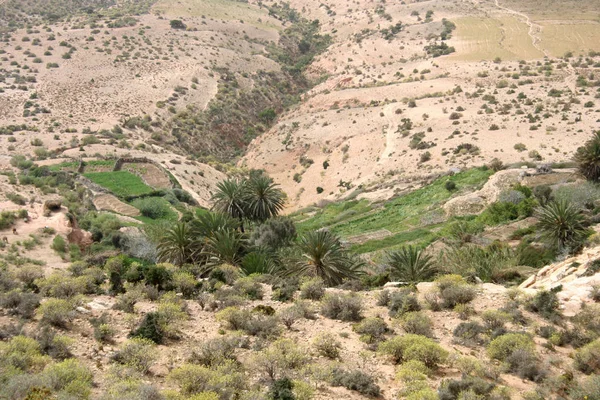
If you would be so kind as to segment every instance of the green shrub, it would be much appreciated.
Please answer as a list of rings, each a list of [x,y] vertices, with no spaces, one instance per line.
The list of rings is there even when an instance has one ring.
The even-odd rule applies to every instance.
[[[192,273],[184,271],[178,271],[173,274],[172,279],[173,284],[178,292],[181,292],[185,299],[189,299],[193,297],[197,291],[199,283]]]
[[[573,400],[600,400],[600,375],[593,375],[586,378],[577,386],[573,390],[569,392],[569,394]]]
[[[390,330],[387,325],[385,321],[381,318],[377,317],[371,317],[365,319],[358,323],[353,325],[353,330],[360,335],[361,335],[360,340],[367,343],[375,343],[381,341],[384,337]]]
[[[168,380],[173,382],[181,388],[181,392],[187,396],[210,392],[218,393],[221,399],[226,399],[237,398],[246,387],[246,377],[233,362],[227,362],[214,368],[209,368],[204,366],[189,364],[185,364],[171,371],[168,376]]]
[[[148,312],[144,317],[141,323],[135,330],[131,332],[130,337],[137,338],[146,339],[151,341],[157,344],[161,344],[163,342],[164,334],[160,325],[160,315],[156,312]]]
[[[65,361],[47,366],[44,371],[44,375],[48,377],[50,385],[53,389],[69,395],[79,399],[84,399],[88,398],[91,392],[92,380],[92,373],[84,366],[74,359],[67,359]]]
[[[323,280],[317,277],[318,278],[313,278],[303,281],[300,287],[300,297],[303,299],[317,300],[321,300],[325,294],[325,285]]]
[[[241,330],[253,336],[268,337],[279,335],[278,319],[274,316],[268,316],[261,313],[254,313],[248,310],[242,310],[236,307],[228,307],[216,314],[216,320],[226,325],[226,329],[237,330]]]
[[[233,288],[244,296],[251,300],[262,300],[264,294],[263,289],[261,285],[255,278],[251,277],[245,277],[239,279],[234,282]]]
[[[41,296],[37,294],[29,292],[22,292],[16,289],[0,295],[0,307],[1,307],[9,311],[9,313],[28,319],[33,317],[36,309],[40,303]]]
[[[535,349],[535,345],[533,339],[528,334],[520,333],[509,333],[498,337],[491,341],[487,348],[488,355],[492,358],[504,361],[513,353],[518,350],[521,350],[533,353]]]
[[[554,291],[540,290],[535,296],[526,303],[526,309],[532,312],[537,313],[546,318],[556,315],[560,303],[556,294]]]
[[[321,313],[325,316],[332,319],[338,319],[344,321],[360,321],[362,318],[362,300],[360,296],[354,293],[344,294],[338,294],[328,293],[323,298],[321,306]]]
[[[313,342],[313,345],[318,354],[327,358],[332,359],[337,359],[340,354],[341,344],[333,334],[329,332],[323,332],[316,337]]]
[[[421,307],[416,296],[415,290],[411,288],[403,288],[391,293],[388,301],[389,315],[392,317],[397,317],[407,312],[421,311]]]
[[[454,337],[457,342],[463,345],[472,346],[483,343],[481,339],[480,340],[480,335],[485,332],[485,328],[477,322],[462,322],[454,329],[453,334]]]
[[[123,344],[119,350],[113,355],[113,360],[118,363],[134,369],[143,374],[147,373],[154,362],[156,358],[156,352],[154,348],[154,344],[150,339],[133,338]]]
[[[0,364],[5,368],[11,368],[18,371],[28,372],[39,371],[48,363],[49,357],[42,355],[41,351],[41,347],[38,342],[31,338],[23,336],[16,336],[7,341],[0,341]]]
[[[269,389],[268,395],[270,400],[296,400],[293,391],[294,383],[289,379],[284,377],[280,379],[275,380],[271,385]]]
[[[189,358],[189,362],[210,367],[219,365],[229,360],[232,361],[236,361],[235,349],[241,346],[244,341],[241,337],[235,336],[223,336],[209,339],[200,344],[200,345],[197,349],[193,351]]]
[[[482,319],[486,327],[489,331],[493,331],[499,329],[504,328],[505,324],[510,321],[510,315],[502,311],[496,310],[485,310],[482,315]]]
[[[428,337],[432,337],[432,322],[428,316],[422,312],[411,312],[404,314],[401,318],[400,323],[402,327],[407,333],[412,334],[420,335]]]
[[[67,244],[65,240],[62,236],[58,235],[56,235],[53,240],[51,247],[51,248],[57,252],[62,255],[62,254],[66,253],[67,249]]]
[[[474,287],[466,282],[460,275],[445,275],[435,280],[439,294],[439,295],[442,300],[442,304],[445,308],[449,308],[453,309],[456,305],[468,303],[474,299],[476,295],[476,291]]]
[[[588,374],[596,373],[596,374],[600,373],[600,339],[596,339],[595,341],[590,343],[579,349],[575,352],[574,359],[574,363],[576,368],[582,372]]]
[[[406,361],[413,360],[419,361],[423,363],[429,368],[435,369],[442,363],[446,361],[448,354],[442,347],[431,339],[423,336],[411,334],[407,334],[403,336],[397,336],[381,343],[378,348],[379,352],[389,356],[397,363],[402,363]]]
[[[305,349],[299,348],[295,342],[289,339],[280,339],[270,344],[271,345],[259,352],[253,354],[251,363],[254,369],[260,374],[272,381],[279,378],[287,376],[291,376],[307,366],[311,360]]]
[[[381,391],[379,386],[375,383],[375,379],[371,376],[359,370],[348,371],[337,367],[333,372],[331,382],[332,386],[341,386],[351,390],[356,391],[365,396],[375,397],[379,397]]]
[[[138,208],[143,216],[153,219],[160,219],[168,216],[171,212],[170,208],[166,202],[162,201],[157,198],[147,197],[134,200],[131,204],[135,207]]]
[[[41,304],[36,313],[41,317],[41,321],[60,328],[66,328],[68,323],[72,321],[75,317],[75,313],[73,303],[64,299],[50,298]]]

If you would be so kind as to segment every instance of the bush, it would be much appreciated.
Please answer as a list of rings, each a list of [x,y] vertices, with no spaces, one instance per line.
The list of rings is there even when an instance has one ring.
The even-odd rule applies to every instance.
[[[475,298],[476,294],[475,288],[470,285],[459,275],[446,275],[436,279],[436,283],[440,298],[442,299],[442,305],[446,308],[453,309],[456,305],[469,303]]]
[[[133,338],[123,344],[119,350],[112,357],[114,361],[118,363],[134,369],[143,374],[147,373],[154,362],[156,357],[156,352],[154,348],[154,344],[150,339]]]
[[[271,385],[268,393],[269,399],[274,400],[295,400],[295,397],[293,391],[294,384],[290,379],[286,378],[282,378],[274,381]]]
[[[58,235],[56,235],[53,240],[51,247],[51,248],[57,252],[62,255],[62,254],[66,253],[67,249],[67,244],[65,240],[62,236]]]
[[[482,340],[480,339],[480,335],[485,332],[485,328],[477,322],[462,322],[454,329],[453,334],[455,340],[459,343],[467,346],[471,346],[482,343]]]
[[[420,335],[428,337],[432,337],[432,322],[428,316],[422,312],[410,312],[405,314],[401,318],[401,326],[407,333],[412,334]]]
[[[463,400],[480,399],[487,399],[496,386],[494,383],[490,383],[481,378],[466,376],[459,380],[448,379],[443,381],[438,390],[439,400],[455,400],[459,399]]]
[[[325,285],[323,280],[317,277],[317,278],[308,279],[303,282],[300,287],[300,298],[304,299],[317,300],[321,300],[325,294]]]
[[[556,294],[554,291],[541,290],[531,299],[525,305],[527,310],[533,312],[537,313],[546,318],[549,318],[556,315],[560,303]]]
[[[390,356],[394,362],[399,363],[412,360],[420,361],[428,367],[434,369],[447,360],[448,352],[431,339],[423,336],[412,334],[407,334],[403,336],[398,336],[381,343],[377,350],[381,353]]]
[[[192,298],[195,294],[199,285],[199,283],[192,273],[184,271],[178,271],[173,274],[172,281],[175,288],[179,292],[181,292],[184,298],[188,299]]]
[[[600,375],[593,375],[583,380],[577,387],[575,387],[569,394],[573,400],[600,400]]]
[[[353,293],[347,294],[326,294],[323,299],[321,305],[321,313],[325,316],[332,319],[338,319],[344,321],[360,321],[362,318],[362,300],[360,296]]]
[[[504,361],[516,351],[527,351],[533,353],[535,349],[535,345],[533,339],[528,334],[520,333],[509,333],[498,337],[491,341],[487,349],[488,354],[491,358],[501,360],[499,361]]]
[[[325,332],[318,335],[314,340],[313,345],[319,355],[331,359],[337,359],[339,356],[341,347],[341,344],[331,332]]]
[[[169,215],[171,211],[169,206],[165,202],[158,198],[146,197],[148,198],[144,198],[136,199],[132,204],[134,207],[138,208],[143,216],[153,219],[159,219]]]
[[[414,289],[408,288],[402,288],[397,291],[393,292],[389,297],[388,305],[389,311],[389,315],[392,317],[397,317],[407,312],[421,311],[421,307],[416,296]]]
[[[575,157],[579,172],[588,180],[592,182],[596,182],[600,181],[600,169],[599,165],[600,161],[600,131],[596,131],[592,135],[591,139],[585,143],[582,147],[578,148]]]
[[[448,180],[445,184],[445,189],[448,191],[452,191],[456,190],[456,183],[454,181]]]
[[[272,249],[277,249],[285,246],[289,246],[296,238],[297,234],[295,224],[290,218],[281,217],[279,218],[270,219],[258,226],[252,233],[250,239],[250,244],[256,247],[266,247]]]
[[[74,307],[72,303],[64,299],[50,298],[41,304],[37,311],[37,315],[41,316],[41,322],[46,323],[61,328],[66,328],[68,323],[74,319],[75,315]]]
[[[72,357],[72,355],[70,347],[74,340],[66,336],[58,335],[54,330],[47,326],[44,326],[40,331],[36,333],[35,338],[40,345],[43,352],[55,359],[63,360]]]
[[[497,310],[486,310],[482,315],[482,319],[484,323],[486,328],[490,331],[494,331],[495,330],[504,328],[505,324],[510,321],[510,315],[504,312]]]
[[[0,364],[4,368],[15,371],[21,371],[26,372],[40,370],[45,366],[50,359],[46,356],[42,355],[39,343],[33,339],[23,336],[16,336],[7,341],[0,342]]]
[[[237,330],[241,330],[253,336],[270,337],[278,335],[279,333],[278,321],[276,317],[272,316],[268,316],[261,313],[254,313],[248,310],[241,310],[236,307],[229,307],[216,314],[217,321],[225,324],[226,329]]]
[[[337,368],[333,370],[331,385],[334,386],[341,386],[347,388],[347,389],[356,391],[365,396],[375,397],[379,397],[380,393],[380,387],[375,383],[375,379],[371,376],[359,370],[347,371],[341,368]]]
[[[210,367],[219,365],[224,363],[227,361],[236,361],[235,350],[243,343],[241,337],[231,336],[225,336],[223,337],[218,337],[207,340],[200,345],[198,349],[193,351],[189,359],[189,362]]]
[[[147,339],[157,344],[161,344],[163,342],[164,334],[160,325],[160,315],[156,312],[150,312],[145,315],[142,321],[138,327],[132,333],[131,331],[130,337],[135,338]]]
[[[18,290],[13,290],[11,291],[0,295],[0,307],[1,307],[7,310],[12,314],[20,316],[24,318],[29,319],[33,317],[35,313],[35,309],[39,306],[40,302],[41,296],[37,294],[29,292],[22,292]]]
[[[375,343],[381,341],[384,337],[384,335],[390,331],[387,325],[383,319],[378,317],[373,317],[365,319],[359,323],[353,325],[353,330],[360,335],[361,335],[360,340],[367,343]]]
[[[590,343],[579,349],[575,352],[574,359],[574,364],[576,368],[580,371],[584,373],[589,374],[595,373],[596,374],[600,373],[600,339],[596,339],[595,341]]]
[[[44,371],[44,375],[48,377],[49,384],[54,390],[59,391],[79,399],[84,399],[90,396],[92,381],[92,373],[86,367],[82,365],[75,359],[69,359],[59,363],[47,366]]]
[[[252,359],[252,365],[254,369],[267,378],[272,381],[287,376],[291,376],[307,366],[310,361],[310,357],[304,349],[299,348],[295,342],[289,339],[279,339],[261,351],[253,354]]]
[[[261,284],[252,277],[245,277],[239,279],[234,283],[233,288],[244,296],[251,300],[262,300],[263,296],[263,290]]]
[[[174,382],[181,388],[181,392],[187,396],[200,394],[208,392],[218,393],[221,399],[229,399],[238,398],[239,396],[246,387],[246,379],[244,375],[233,362],[227,362],[214,368],[209,368],[204,366],[189,364],[185,364],[171,371],[167,378]]]

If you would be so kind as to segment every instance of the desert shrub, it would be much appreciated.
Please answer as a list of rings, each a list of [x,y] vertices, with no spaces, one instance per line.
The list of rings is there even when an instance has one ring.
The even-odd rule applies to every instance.
[[[0,342],[0,364],[5,368],[23,372],[38,371],[42,369],[48,362],[49,358],[41,353],[41,347],[38,342],[31,338],[23,336],[16,336],[7,341]]]
[[[337,359],[340,354],[341,344],[333,334],[329,332],[323,332],[316,337],[313,341],[313,346],[319,355],[331,359]]]
[[[243,344],[243,338],[236,336],[223,336],[209,339],[200,344],[198,348],[193,351],[189,358],[189,362],[210,367],[225,363],[227,360],[236,361],[235,350]]]
[[[223,323],[227,329],[236,330],[241,330],[253,336],[270,337],[278,335],[279,333],[278,321],[276,317],[265,315],[261,313],[254,313],[248,310],[242,310],[236,307],[229,307],[216,314],[217,321]]]
[[[199,284],[194,275],[188,272],[184,271],[178,271],[173,274],[172,282],[174,286],[177,291],[181,292],[184,298],[188,299],[192,298],[195,294],[199,285]]]
[[[59,328],[66,328],[69,322],[71,322],[75,317],[74,304],[66,299],[49,298],[41,304],[37,310],[37,314],[41,317],[41,322],[49,324]]]
[[[44,371],[44,375],[48,377],[49,385],[55,390],[79,399],[85,399],[89,397],[91,391],[92,381],[92,373],[86,367],[82,365],[75,359],[68,359],[59,363],[47,366]]]
[[[569,394],[573,400],[600,400],[600,375],[593,375],[584,379],[579,385],[569,392]]]
[[[135,313],[135,304],[140,301],[144,298],[144,293],[141,285],[134,285],[127,283],[125,285],[126,290],[125,293],[122,293],[117,296],[116,301],[113,308],[119,310],[129,313]]]
[[[151,341],[157,344],[162,344],[164,337],[164,333],[160,325],[160,315],[156,312],[150,312],[145,315],[143,319],[139,325],[135,330],[131,332],[130,337],[137,338],[146,339]]]
[[[541,290],[525,304],[526,310],[537,313],[546,318],[549,318],[556,315],[560,303],[556,294],[555,291]]]
[[[476,291],[474,287],[466,282],[460,275],[446,275],[439,278],[435,281],[442,303],[445,308],[453,308],[459,304],[464,304],[468,303],[474,299],[476,295]]]
[[[42,351],[48,355],[55,359],[63,360],[72,357],[71,346],[74,340],[66,336],[58,335],[55,330],[51,329],[49,326],[45,326],[35,334],[35,338],[38,342]]]
[[[506,361],[509,356],[516,351],[527,351],[533,353],[535,349],[535,345],[532,338],[528,334],[520,333],[510,333],[500,336],[491,341],[487,348],[488,355],[492,358],[502,361]]]
[[[42,294],[49,297],[64,298],[71,298],[80,294],[91,294],[96,291],[96,287],[91,279],[86,276],[74,277],[70,277],[62,273],[54,273],[46,278],[42,278],[35,281],[35,285],[39,288]]]
[[[496,386],[494,383],[487,382],[486,380],[476,377],[467,376],[460,380],[449,379],[442,382],[438,390],[439,400],[467,400],[474,399],[489,398],[489,395]]]
[[[98,318],[91,318],[90,322],[94,328],[94,338],[98,341],[102,343],[112,343],[115,332],[114,328],[110,322],[107,314],[103,314]]]
[[[301,318],[303,317],[299,309],[294,305],[291,306],[284,309],[278,313],[278,317],[288,330],[292,328],[293,324]]]
[[[509,367],[509,371],[517,374],[520,378],[538,382],[544,379],[546,375],[545,370],[540,367],[539,359],[537,357],[532,351],[524,349],[517,349],[512,352],[505,360]]]
[[[335,294],[331,293],[325,295],[321,303],[321,313],[325,316],[332,319],[338,319],[344,321],[360,321],[362,318],[362,300],[360,296],[354,293],[344,294]]]
[[[600,158],[600,130],[593,133],[591,138],[582,146],[578,148],[575,156],[575,160],[577,163],[579,172],[588,180],[592,182],[596,182],[600,181],[600,170],[599,166]]]
[[[331,382],[332,386],[341,386],[351,390],[356,391],[365,396],[374,397],[378,397],[380,394],[380,387],[375,383],[375,379],[371,376],[359,370],[348,371],[341,368],[336,368],[333,372]]]
[[[56,235],[53,240],[51,247],[55,251],[60,254],[65,254],[67,250],[67,244],[64,238],[60,235]]]
[[[421,307],[417,299],[416,294],[414,289],[410,288],[403,288],[391,293],[388,303],[389,313],[390,317],[397,317],[407,312],[421,311]]]
[[[325,285],[323,280],[317,277],[305,280],[301,283],[300,290],[300,298],[304,299],[317,300],[321,300],[325,294]]]
[[[400,323],[402,327],[407,333],[425,336],[428,337],[432,337],[432,322],[428,316],[422,312],[412,312],[406,313],[401,316]]]
[[[481,337],[479,336],[485,332],[485,328],[477,322],[462,322],[454,329],[453,334],[455,340],[459,343],[464,345],[471,346],[482,343]]]
[[[423,336],[412,334],[407,334],[403,336],[397,336],[381,343],[378,348],[379,352],[389,356],[397,363],[402,363],[406,361],[413,360],[419,361],[423,363],[429,368],[435,369],[440,364],[446,361],[448,354],[442,347],[431,339]]]
[[[233,288],[244,296],[251,300],[262,300],[264,293],[261,284],[252,277],[245,277],[239,279],[234,283]]]
[[[486,328],[490,331],[493,331],[499,329],[504,328],[505,324],[510,321],[510,315],[502,311],[496,310],[485,310],[482,315],[482,319]]]
[[[285,376],[292,377],[309,364],[311,360],[305,349],[299,348],[295,342],[289,339],[280,339],[270,344],[271,345],[259,352],[253,354],[251,364],[257,372],[272,381]]]
[[[428,368],[420,361],[412,360],[404,363],[397,369],[396,377],[403,385],[403,389],[401,390],[400,395],[405,397],[411,394],[416,393],[428,388],[427,380],[427,376],[430,372]]]
[[[596,374],[600,372],[600,339],[596,339],[595,341],[588,344],[579,349],[575,352],[574,359],[574,364],[577,369],[582,372],[588,374],[596,373]]]
[[[583,303],[581,311],[579,313],[572,317],[572,321],[576,327],[585,331],[592,333],[595,337],[600,337],[600,304],[590,304],[586,305]]]
[[[360,340],[367,343],[375,343],[381,341],[384,337],[390,330],[385,322],[382,318],[376,317],[372,317],[364,319],[360,322],[353,325],[353,330],[360,335]]]
[[[179,329],[182,322],[188,318],[188,315],[186,309],[186,303],[173,292],[169,292],[164,294],[161,298],[156,312],[158,323],[165,337],[175,339],[179,339]]]
[[[289,379],[284,377],[280,379],[275,380],[270,386],[268,394],[270,400],[296,400],[293,391],[294,383]]]
[[[123,344],[119,350],[113,355],[112,359],[116,362],[134,369],[143,374],[147,373],[154,362],[156,357],[156,353],[154,348],[155,344],[151,340],[139,338],[133,338]]]
[[[24,284],[27,289],[36,290],[40,289],[35,285],[35,281],[44,277],[44,273],[38,266],[28,265],[19,268],[15,273],[15,277]]]
[[[299,285],[296,279],[286,279],[276,283],[272,287],[273,292],[272,296],[272,300],[284,302],[290,301],[294,299],[295,292],[299,289]]]
[[[191,364],[185,364],[171,371],[167,379],[177,384],[180,388],[182,393],[187,396],[209,392],[218,393],[221,400],[237,398],[246,387],[246,379],[244,375],[233,362],[227,362],[212,368]]]
[[[0,307],[1,307],[9,311],[9,313],[28,319],[32,318],[35,313],[35,309],[39,306],[40,302],[41,296],[37,294],[29,292],[23,292],[19,290],[13,290],[0,295]]]

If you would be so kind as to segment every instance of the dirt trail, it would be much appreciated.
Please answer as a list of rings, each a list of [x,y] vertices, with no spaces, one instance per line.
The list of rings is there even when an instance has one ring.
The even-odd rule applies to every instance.
[[[392,154],[394,154],[396,145],[395,141],[396,131],[394,128],[396,123],[393,118],[394,113],[394,109],[397,105],[393,103],[384,108],[383,112],[386,118],[387,126],[388,127],[384,127],[386,144],[384,149],[379,159],[379,164],[383,164],[389,160]]]
[[[537,49],[545,55],[543,56],[549,57],[548,52],[544,48],[539,45],[540,39],[538,35],[541,32],[542,28],[541,26],[532,22],[529,16],[525,14],[515,10],[505,7],[499,4],[499,0],[494,0],[497,7],[511,14],[516,15],[525,19],[525,23],[529,28],[528,35],[531,37],[533,46]]]

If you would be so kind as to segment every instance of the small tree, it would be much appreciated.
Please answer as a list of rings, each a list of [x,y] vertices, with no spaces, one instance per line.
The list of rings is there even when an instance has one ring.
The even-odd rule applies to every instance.
[[[595,182],[600,182],[600,131],[596,131],[592,136],[592,138],[586,142],[584,146],[578,148],[574,158],[578,166],[579,172],[588,180]]]
[[[551,201],[545,206],[540,208],[537,213],[539,221],[539,228],[546,240],[552,245],[561,250],[568,248],[572,250],[578,249],[587,235],[587,231],[583,224],[583,217],[576,208],[564,201]]]
[[[171,20],[170,23],[171,28],[174,29],[186,29],[186,25],[180,20]]]

